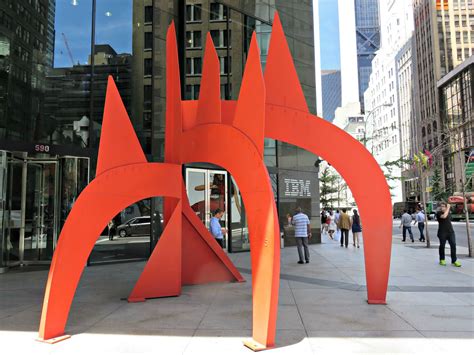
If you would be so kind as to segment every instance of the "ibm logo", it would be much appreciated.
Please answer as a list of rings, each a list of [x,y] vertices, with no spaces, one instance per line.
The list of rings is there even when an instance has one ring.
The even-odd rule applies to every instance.
[[[285,187],[285,196],[298,197],[311,197],[310,187],[311,183],[311,180],[284,179]]]

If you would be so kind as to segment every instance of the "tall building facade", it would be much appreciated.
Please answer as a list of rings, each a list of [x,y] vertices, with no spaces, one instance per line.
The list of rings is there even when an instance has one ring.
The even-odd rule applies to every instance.
[[[338,4],[339,12],[339,28],[341,63],[342,105],[343,106],[350,103],[359,102],[361,112],[364,112],[364,93],[367,89],[372,68],[371,64],[376,52],[380,47],[380,33],[379,4],[379,0],[339,0]]]
[[[41,117],[40,105],[44,96],[45,82],[45,74],[48,68],[52,67],[54,47],[54,25],[55,1],[49,0],[34,1],[28,0],[5,0],[0,2],[0,139],[19,140],[31,140],[37,136],[41,129],[40,125]]]
[[[417,96],[415,81],[416,69],[415,71],[416,64],[414,60],[414,38],[412,36],[399,51],[396,56],[396,64],[397,82],[399,123],[400,145],[400,156],[404,161],[401,165],[402,187],[402,201],[419,200],[416,190],[418,175],[409,162],[417,152],[416,149],[419,137],[416,133],[416,114],[414,102]]]
[[[381,47],[372,62],[372,71],[368,88],[365,93],[365,99],[368,145],[369,149],[390,178],[389,183],[391,189],[393,202],[403,201],[402,186],[402,168],[400,164],[393,166],[391,162],[400,161],[402,154],[400,148],[401,140],[401,115],[400,108],[402,108],[404,117],[404,128],[406,124],[408,112],[405,102],[411,98],[412,92],[407,91],[400,94],[403,88],[410,87],[411,77],[397,70],[407,70],[397,66],[397,58],[405,46],[410,46],[413,28],[413,12],[410,0],[392,0],[381,2],[380,7],[381,32],[382,36]],[[399,76],[403,77],[403,82],[399,82]],[[404,136],[405,141],[411,138]]]
[[[443,149],[442,137],[450,134],[449,127],[443,127],[440,121],[439,92],[437,88],[437,82],[445,75],[471,56],[474,50],[474,3],[469,0],[458,0],[454,1],[440,0],[433,1],[429,0],[416,0],[413,2],[415,23],[415,51],[417,67],[417,84],[419,95],[416,104],[417,113],[416,128],[421,138],[419,143],[418,150],[428,150],[436,154],[435,163],[443,167],[443,162],[439,154]]]
[[[262,65],[265,65],[275,10],[280,10],[280,16],[309,108],[315,115],[322,106],[316,98],[317,86],[316,75],[317,51],[314,45],[314,13],[311,1],[198,1],[130,0],[107,2],[97,1],[96,17],[91,17],[91,1],[56,2],[52,0],[0,0],[0,271],[20,265],[50,263],[62,226],[79,194],[93,176],[97,150],[96,142],[100,134],[107,75],[112,75],[149,161],[164,161],[166,69],[166,33],[169,25],[174,21],[177,33],[183,99],[197,99],[199,95],[206,35],[210,35],[218,53],[221,69],[221,95],[223,99],[237,100],[252,32],[256,32],[261,52]],[[297,147],[266,139],[264,157],[272,184],[282,230],[289,243],[294,242],[292,227],[287,226],[286,213],[292,213],[300,205],[311,218],[314,238],[312,242],[319,242],[319,189],[315,156]],[[245,208],[236,182],[229,172],[218,166],[197,162],[183,167],[183,177],[193,209],[206,226],[211,214],[217,206],[226,212],[222,222],[229,231],[225,247],[228,252],[249,251],[249,238]],[[112,219],[120,231],[119,236],[108,236],[107,228],[101,233],[89,259],[89,263],[146,259],[160,238],[163,227],[162,198],[141,200],[125,209]],[[85,30],[95,24],[97,40],[108,45],[98,44]]]
[[[462,181],[465,181],[465,189],[468,191],[473,191],[473,172],[472,168],[474,161],[474,58],[474,54],[440,79],[437,84],[439,93],[440,107],[440,122],[443,127],[447,127],[449,133],[444,137],[446,144],[443,150],[443,156],[444,168],[443,173],[445,181],[445,190],[450,193],[459,192],[463,192]]]
[[[337,108],[341,106],[341,74],[340,70],[322,70],[321,74],[322,92],[322,117],[326,120],[332,122],[335,117],[335,112]]]

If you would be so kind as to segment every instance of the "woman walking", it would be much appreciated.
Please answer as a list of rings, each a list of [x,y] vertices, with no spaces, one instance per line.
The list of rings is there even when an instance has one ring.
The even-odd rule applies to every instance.
[[[360,220],[360,215],[359,217],[358,212],[355,208],[353,211],[353,215],[351,221],[352,226],[353,242],[353,246],[358,248],[360,247],[359,240],[359,236],[362,230]]]
[[[335,219],[333,215],[333,211],[331,211],[330,210],[329,215],[327,218],[328,229],[329,231],[329,235],[332,240],[334,240],[333,235],[336,231],[337,227],[335,221]]]

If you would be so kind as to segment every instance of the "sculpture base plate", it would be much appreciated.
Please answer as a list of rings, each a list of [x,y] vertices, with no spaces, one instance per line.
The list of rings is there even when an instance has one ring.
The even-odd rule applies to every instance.
[[[384,300],[367,300],[367,303],[370,304],[378,304],[385,305],[388,303]]]
[[[253,339],[247,339],[249,340],[244,340],[243,343],[244,345],[253,351],[256,352],[268,349],[269,347],[257,342]]]
[[[64,334],[64,335],[48,339],[37,338],[36,341],[50,344],[54,344],[67,339],[71,338],[71,335]]]

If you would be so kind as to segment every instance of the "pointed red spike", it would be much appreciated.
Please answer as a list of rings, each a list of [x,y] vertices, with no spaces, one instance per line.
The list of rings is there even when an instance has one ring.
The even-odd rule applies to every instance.
[[[174,22],[172,22],[168,29],[166,43],[166,112],[165,151],[165,161],[169,163],[180,163],[179,154],[179,140],[182,132],[181,101],[181,92],[178,50]]]
[[[247,135],[256,146],[259,152],[263,157],[265,120],[265,84],[261,67],[259,50],[255,32],[253,32],[249,52],[246,63],[235,114],[233,122],[233,126],[237,128]]]
[[[120,95],[112,77],[109,75],[108,80],[102,126],[99,148],[96,175],[97,176],[110,169],[125,165],[136,163],[145,163],[146,159],[122,101]]]
[[[201,83],[196,121],[197,124],[215,123],[221,123],[221,111],[220,88],[220,69],[219,60],[210,34],[208,33],[207,35]]]
[[[275,12],[271,37],[265,71],[266,97],[267,103],[282,105],[307,112],[309,111],[302,88],[299,81],[298,77],[286,39],[280,20],[278,13]]]
[[[180,153],[180,140],[183,129],[181,91],[179,63],[177,42],[174,22],[172,22],[168,29],[166,41],[166,119],[165,142],[165,162],[181,164]],[[166,226],[176,206],[176,200],[168,198],[164,198],[164,220]]]

